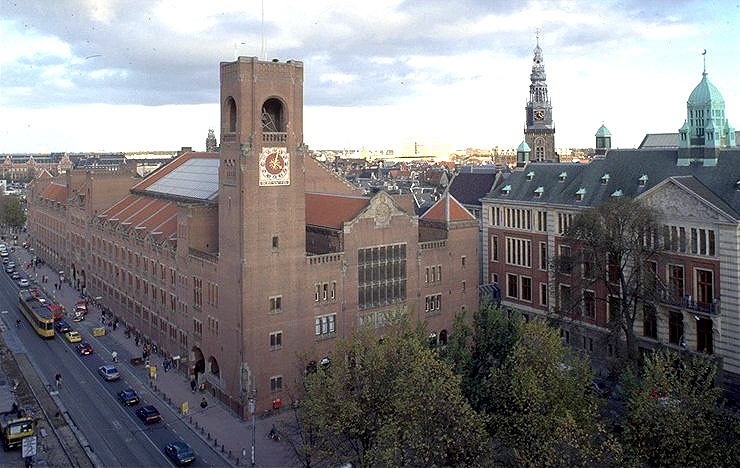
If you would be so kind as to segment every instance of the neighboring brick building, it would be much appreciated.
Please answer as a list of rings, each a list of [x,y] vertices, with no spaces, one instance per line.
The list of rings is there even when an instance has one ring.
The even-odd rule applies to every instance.
[[[90,295],[101,296],[115,313],[171,355],[180,356],[197,378],[237,411],[245,414],[249,397],[256,396],[259,413],[279,399],[287,403],[301,373],[296,357],[304,353],[319,362],[333,348],[336,338],[348,337],[357,324],[366,323],[381,330],[389,313],[406,312],[412,320],[426,323],[433,341],[445,343],[456,311],[478,306],[478,221],[451,196],[446,196],[421,217],[415,216],[411,196],[392,196],[382,191],[370,198],[308,156],[302,133],[303,71],[302,62],[265,62],[241,56],[237,61],[221,64],[221,144],[219,153],[185,153],[142,180],[119,173],[121,182],[105,194],[94,184],[95,174],[79,175],[74,171],[64,181],[36,182],[29,203],[29,229],[43,256],[73,274]],[[70,239],[85,250],[69,249]],[[54,233],[44,224],[55,221]]]
[[[662,298],[654,304],[645,304],[634,329],[644,348],[651,348],[661,344],[671,348],[713,354],[719,358],[726,387],[736,393],[740,392],[740,148],[736,147],[734,130],[724,118],[724,101],[705,75],[687,102],[687,118],[674,147],[608,150],[609,142],[598,140],[609,133],[603,125],[597,135],[597,145],[606,155],[598,156],[588,165],[566,164],[522,163],[505,181],[499,182],[483,201],[483,223],[488,229],[484,247],[489,259],[484,265],[487,280],[500,284],[504,305],[537,316],[544,316],[553,309],[554,288],[568,288],[570,284],[553,285],[554,277],[547,262],[565,248],[561,237],[573,216],[583,209],[600,204],[611,197],[634,197],[660,209],[664,229],[660,238],[667,255],[655,266]],[[582,321],[562,324],[563,338],[572,345],[588,352],[597,363],[608,360],[613,348],[606,338],[609,302],[605,296],[583,298],[584,312]]]

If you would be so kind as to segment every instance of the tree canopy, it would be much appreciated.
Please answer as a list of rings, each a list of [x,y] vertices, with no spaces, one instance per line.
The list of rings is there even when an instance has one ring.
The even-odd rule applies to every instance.
[[[459,377],[427,345],[422,333],[412,330],[406,325],[398,325],[379,342],[374,330],[358,329],[350,339],[339,341],[329,357],[329,366],[319,366],[305,377],[303,398],[298,409],[298,419],[303,431],[313,436],[305,439],[304,454],[316,450],[315,459],[330,459],[335,462],[351,462],[357,466],[455,466],[478,465],[487,455],[491,447],[485,429],[485,419],[474,411],[462,396]]]
[[[26,220],[26,217],[19,197],[15,195],[0,195],[0,222],[5,225],[10,227],[16,229],[24,225]]]

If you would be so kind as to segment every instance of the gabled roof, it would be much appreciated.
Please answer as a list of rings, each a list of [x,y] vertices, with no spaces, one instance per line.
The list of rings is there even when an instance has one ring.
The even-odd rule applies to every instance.
[[[306,224],[338,230],[342,228],[343,223],[354,218],[364,209],[369,205],[370,199],[366,197],[318,193],[306,193],[305,198]]]
[[[102,213],[98,217],[105,220],[109,223],[117,224],[140,233],[150,233],[158,242],[173,238],[176,232],[177,201],[136,194],[130,194]]]
[[[66,185],[57,184],[52,182],[45,188],[40,197],[60,203],[65,203],[67,199],[67,189]]]
[[[678,148],[679,144],[679,133],[647,133],[638,147],[639,149],[672,148]],[[740,142],[740,131],[736,131],[736,142]]]
[[[466,205],[481,205],[480,199],[490,192],[496,177],[496,173],[459,173],[453,179],[450,185],[449,192],[457,200]]]
[[[427,221],[444,222],[444,223],[475,220],[476,218],[450,194],[446,193],[428,210],[419,218]]]

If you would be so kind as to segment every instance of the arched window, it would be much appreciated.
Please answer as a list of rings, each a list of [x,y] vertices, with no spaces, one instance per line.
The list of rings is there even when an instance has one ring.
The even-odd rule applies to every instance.
[[[220,371],[218,363],[215,357],[211,356],[209,359],[210,369],[211,374],[217,378],[220,378]]]
[[[237,122],[237,110],[235,101],[232,97],[228,97],[225,104],[226,110],[225,108],[228,126],[227,129],[230,133],[236,132]]]
[[[544,139],[538,137],[535,141],[535,161],[542,161],[545,159],[544,144]]]
[[[262,128],[263,132],[285,132],[284,123],[283,106],[280,100],[275,98],[271,98],[266,100],[262,107]]]

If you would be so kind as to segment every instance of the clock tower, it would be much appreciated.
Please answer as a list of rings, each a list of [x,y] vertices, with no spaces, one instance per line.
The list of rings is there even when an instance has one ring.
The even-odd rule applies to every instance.
[[[552,117],[552,107],[548,95],[542,50],[539,45],[539,32],[534,52],[529,99],[526,106],[526,122],[524,131],[525,141],[531,149],[531,161],[547,161],[558,162],[558,158],[555,152],[554,137],[555,129]]]
[[[218,263],[221,288],[220,309],[231,311],[239,329],[224,332],[223,339],[239,340],[239,375],[241,397],[244,402],[254,397],[263,402],[275,389],[277,376],[288,375],[291,369],[269,354],[269,338],[271,333],[282,330],[283,355],[291,356],[300,351],[292,348],[300,341],[292,324],[306,318],[296,314],[304,309],[306,238],[304,155],[307,151],[303,141],[302,117],[303,105],[303,64],[299,61],[262,61],[255,57],[239,57],[235,62],[222,62],[220,67],[221,97],[221,136],[218,205],[219,258]]]

